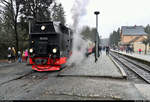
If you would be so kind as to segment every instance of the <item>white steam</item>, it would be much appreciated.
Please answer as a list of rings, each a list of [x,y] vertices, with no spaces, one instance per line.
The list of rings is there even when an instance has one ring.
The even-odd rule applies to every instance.
[[[82,62],[84,60],[87,46],[88,45],[86,41],[82,39],[81,34],[80,36],[79,23],[82,16],[86,15],[86,7],[88,3],[88,0],[75,0],[74,3],[74,4],[71,11],[72,12],[73,26],[72,24],[73,34],[73,44],[72,55],[69,60],[69,62],[68,60],[69,64],[74,64],[72,63],[77,64],[78,64]]]

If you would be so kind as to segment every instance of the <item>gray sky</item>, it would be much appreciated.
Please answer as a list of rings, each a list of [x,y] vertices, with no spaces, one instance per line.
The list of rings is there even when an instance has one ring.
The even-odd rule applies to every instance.
[[[98,19],[99,21],[98,23],[99,27],[98,29],[99,33],[102,37],[103,38],[108,38],[111,32],[118,29],[118,27],[124,26],[128,26],[141,25],[145,26],[150,23],[150,0],[81,0],[79,1],[88,2],[87,6],[86,7],[86,11],[82,16],[80,20],[80,26],[87,25],[91,27],[95,27],[96,25],[96,16],[94,15],[94,11],[100,11],[100,14]],[[68,25],[72,25],[73,21],[72,20],[72,15],[71,10],[73,6],[73,4],[75,0],[57,0],[57,1],[62,3],[63,6],[65,11],[66,19]]]

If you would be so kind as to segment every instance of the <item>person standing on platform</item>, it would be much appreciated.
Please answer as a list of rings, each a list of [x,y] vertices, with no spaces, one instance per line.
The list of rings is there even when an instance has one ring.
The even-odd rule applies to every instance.
[[[103,46],[99,46],[99,51],[101,55],[102,47]]]
[[[8,63],[11,63],[12,52],[11,54],[12,50],[11,52],[11,47],[8,47]]]
[[[134,50],[132,45],[131,50],[131,54],[134,53]]]
[[[15,62],[16,56],[16,52],[14,47],[12,47],[12,58],[13,62]]]
[[[25,53],[25,60],[27,63],[28,55],[28,50],[26,48]]]
[[[142,51],[140,47],[139,49],[139,53],[140,55]]]
[[[21,63],[22,61],[22,55],[20,51],[18,51],[18,62]]]
[[[25,57],[25,51],[23,51],[22,56],[22,62],[24,62],[26,58]]]
[[[106,48],[106,55],[109,55],[109,50],[110,50],[109,46],[106,46],[105,50]]]

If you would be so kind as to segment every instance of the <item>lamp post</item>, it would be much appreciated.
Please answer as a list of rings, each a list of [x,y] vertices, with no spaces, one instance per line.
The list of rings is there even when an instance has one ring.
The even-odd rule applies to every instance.
[[[33,16],[27,16],[28,23],[29,31],[29,39],[31,38],[31,34],[30,36],[31,32],[31,20],[33,20]],[[29,45],[30,45],[31,42],[29,40],[28,44],[29,42]],[[30,46],[27,46],[29,47],[30,47]]]
[[[98,15],[101,13],[99,11],[95,11],[94,13],[96,16],[96,27],[95,40],[95,63],[97,61],[97,57],[99,57],[99,49],[98,51],[99,43],[98,39],[99,41],[98,36],[99,38],[98,33]]]
[[[31,32],[30,33],[31,30],[31,21],[33,18],[33,16],[27,16],[27,18],[29,25],[29,35]]]

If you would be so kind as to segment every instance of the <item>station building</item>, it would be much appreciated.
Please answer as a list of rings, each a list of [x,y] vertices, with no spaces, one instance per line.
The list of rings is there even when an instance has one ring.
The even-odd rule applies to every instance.
[[[119,43],[120,46],[124,47],[124,48],[128,46],[132,47],[134,52],[136,52],[139,50],[137,49],[142,49],[142,52],[149,51],[149,44],[146,45],[142,42],[148,38],[148,34],[144,31],[144,27],[142,26],[138,26],[134,25],[136,26],[123,26],[122,25],[120,34],[121,36],[121,41]]]

